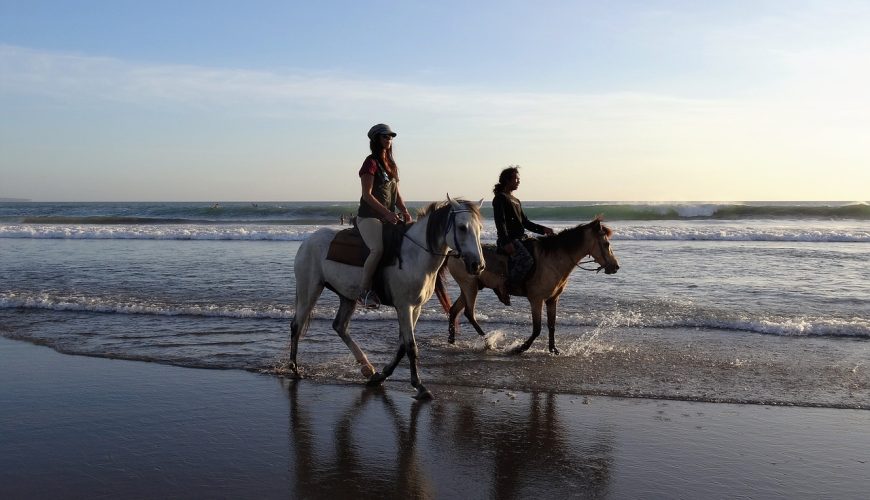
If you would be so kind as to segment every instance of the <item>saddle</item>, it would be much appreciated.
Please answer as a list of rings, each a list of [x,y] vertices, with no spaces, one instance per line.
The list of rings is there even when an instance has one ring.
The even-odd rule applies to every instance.
[[[326,259],[348,265],[362,267],[370,252],[356,226],[354,218],[354,226],[340,231],[335,236],[329,246]],[[384,224],[382,237],[384,251],[374,276],[372,287],[381,299],[382,305],[393,305],[391,296],[385,290],[382,277],[382,269],[400,260],[400,250],[403,237],[409,226],[405,224]]]
[[[326,259],[353,266],[362,267],[370,251],[366,246],[358,229],[355,225],[352,227],[339,231],[330,244]],[[408,226],[404,224],[384,224],[382,238],[384,251],[378,268],[394,264],[398,258],[403,236]]]
[[[356,226],[339,231],[335,236],[330,244],[327,255],[327,260],[360,267],[364,264],[365,260],[369,253],[369,249],[365,245]]]

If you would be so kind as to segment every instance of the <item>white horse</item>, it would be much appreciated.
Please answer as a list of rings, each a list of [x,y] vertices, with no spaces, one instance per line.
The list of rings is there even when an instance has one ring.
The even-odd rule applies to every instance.
[[[301,245],[295,259],[296,297],[295,315],[291,324],[291,351],[290,370],[299,377],[296,359],[299,340],[307,330],[314,305],[325,287],[335,291],[340,299],[340,305],[332,326],[349,348],[362,368],[363,375],[369,377],[368,385],[378,385],[388,378],[406,353],[410,361],[411,383],[417,390],[416,399],[430,399],[433,394],[420,383],[417,365],[418,349],[414,334],[414,330],[423,306],[433,294],[439,269],[450,251],[462,259],[468,272],[474,275],[480,274],[485,266],[480,240],[481,225],[479,203],[450,199],[449,194],[446,202],[432,203],[419,216],[418,221],[410,225],[402,240],[398,262],[383,268],[383,278],[387,301],[392,301],[397,313],[401,340],[394,360],[377,374],[365,354],[348,333],[348,327],[360,290],[362,268],[326,260],[328,249],[337,231],[329,228],[320,229]]]

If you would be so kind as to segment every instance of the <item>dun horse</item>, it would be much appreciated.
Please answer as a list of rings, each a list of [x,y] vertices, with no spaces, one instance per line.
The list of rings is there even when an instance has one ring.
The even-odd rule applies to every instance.
[[[530,347],[541,331],[542,307],[546,303],[549,335],[549,351],[558,354],[554,339],[556,312],[559,298],[565,287],[569,275],[585,256],[590,255],[606,274],[615,274],[619,268],[618,260],[611,251],[609,239],[612,234],[611,229],[601,224],[600,218],[596,218],[592,222],[564,230],[555,235],[545,236],[533,241],[532,253],[537,264],[522,286],[510,285],[510,295],[527,297],[530,303],[533,323],[532,336],[512,352],[516,354],[522,353]],[[494,288],[504,278],[495,274],[497,270],[488,268],[478,276],[472,275],[465,271],[456,259],[450,258],[445,265],[460,287],[461,294],[449,309],[449,342],[453,344],[458,326],[458,315],[464,308],[466,318],[480,335],[485,335],[475,317],[475,302],[480,288]],[[506,257],[496,255],[494,247],[486,246],[485,255],[491,267],[495,267],[500,258],[505,261]],[[442,305],[449,303],[445,287],[439,286],[436,291]]]
[[[370,376],[368,385],[378,385],[388,378],[406,353],[409,358],[412,384],[417,390],[416,398],[425,399],[433,397],[420,381],[417,365],[418,349],[414,334],[414,330],[423,306],[433,294],[438,272],[450,250],[456,257],[457,262],[464,262],[463,271],[468,276],[477,276],[485,266],[480,241],[481,226],[479,204],[461,200],[453,200],[448,197],[447,203],[432,203],[405,232],[399,252],[398,262],[384,267],[382,273],[386,295],[381,297],[392,301],[398,315],[400,342],[394,360],[385,367],[381,373],[376,373],[365,354],[348,333],[349,322],[355,310],[361,276],[362,268],[327,260],[328,249],[337,231],[329,228],[320,229],[301,245],[295,259],[296,295],[296,312],[291,324],[291,357],[289,369],[299,377],[296,361],[299,340],[308,328],[312,310],[325,286],[339,294],[340,305],[332,326],[353,353],[365,376]]]

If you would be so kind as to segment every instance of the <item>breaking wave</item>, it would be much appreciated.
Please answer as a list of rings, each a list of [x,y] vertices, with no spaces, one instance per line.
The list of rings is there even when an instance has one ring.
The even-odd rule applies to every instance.
[[[284,225],[192,224],[161,224],[151,225],[129,224],[84,225],[62,224],[22,224],[0,225],[0,238],[25,239],[58,239],[99,240],[116,239],[149,240],[303,241],[321,227],[342,228],[337,225]],[[870,242],[870,228],[857,225],[758,224],[754,225],[731,224],[726,227],[716,224],[694,223],[670,223],[637,225],[608,222],[615,231],[613,240],[703,241]],[[487,223],[482,234],[482,239],[488,242],[496,240],[496,233],[491,224]],[[544,221],[557,229],[568,227],[555,221]]]

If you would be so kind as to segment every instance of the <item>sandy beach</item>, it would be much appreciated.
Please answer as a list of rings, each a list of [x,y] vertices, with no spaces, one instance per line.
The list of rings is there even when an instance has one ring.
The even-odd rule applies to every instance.
[[[359,498],[525,498],[550,494],[571,498],[863,498],[870,485],[870,412],[859,410],[703,403],[436,386],[438,399],[424,404],[413,401],[404,383],[388,383],[378,391],[354,384],[327,384],[306,380],[297,382],[238,370],[208,370],[67,355],[24,342],[0,340],[0,498],[168,497]]]

